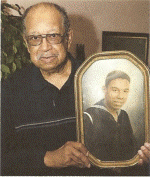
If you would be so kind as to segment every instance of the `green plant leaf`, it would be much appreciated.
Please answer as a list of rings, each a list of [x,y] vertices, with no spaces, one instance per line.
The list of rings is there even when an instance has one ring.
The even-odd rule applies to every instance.
[[[5,64],[7,59],[7,53],[3,51],[5,50],[2,49],[1,62],[1,64]]]
[[[12,72],[15,72],[17,68],[16,64],[13,62],[12,67]]]
[[[1,68],[2,72],[7,73],[11,74],[10,73],[10,71],[9,67],[3,64],[2,63]]]
[[[27,47],[27,45],[24,41],[23,44],[25,47],[26,49]]]
[[[29,59],[29,55],[27,51],[27,47],[23,39],[22,20],[22,18],[21,13],[18,14],[21,16],[17,16],[6,14],[4,9],[7,7],[8,9],[10,8],[15,10],[19,12],[16,5],[11,5],[7,3],[2,3],[1,8],[1,15],[2,35],[2,57],[1,55],[2,61],[1,67],[2,75],[2,79],[6,79],[9,74],[13,73],[16,69],[20,69],[26,65],[28,63],[30,63]]]
[[[20,69],[22,68],[22,65],[18,57],[17,57],[15,61],[17,68]]]
[[[6,58],[6,64],[12,63],[14,60],[14,56],[10,56]]]
[[[2,50],[2,54],[6,57],[7,57],[7,53]]]
[[[15,54],[17,53],[17,49],[15,45],[13,45],[13,50]]]

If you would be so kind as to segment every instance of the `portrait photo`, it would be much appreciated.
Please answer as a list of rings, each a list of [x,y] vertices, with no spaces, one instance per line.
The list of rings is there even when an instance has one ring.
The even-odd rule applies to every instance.
[[[103,58],[97,54],[83,66],[85,69],[79,68],[82,70],[80,74],[83,75],[79,79],[81,83],[81,88],[79,88],[79,92],[81,91],[80,99],[82,100],[82,103],[79,100],[79,105],[82,104],[82,108],[81,115],[80,119],[81,123],[81,141],[84,136],[83,141],[90,152],[92,156],[96,157],[98,159],[103,162],[115,162],[119,164],[121,161],[125,163],[137,157],[137,152],[141,145],[145,142],[147,137],[146,133],[147,121],[148,117],[146,117],[147,105],[147,97],[145,94],[147,91],[147,83],[146,76],[143,69],[141,69],[141,65],[135,61],[132,61],[133,58],[121,56],[120,57],[113,55]]]

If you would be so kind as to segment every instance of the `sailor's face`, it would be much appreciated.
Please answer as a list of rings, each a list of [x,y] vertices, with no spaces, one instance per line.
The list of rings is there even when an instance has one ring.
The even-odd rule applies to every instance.
[[[107,88],[105,88],[105,100],[107,107],[114,110],[118,110],[124,105],[127,100],[129,92],[129,88],[130,84],[128,80],[126,79],[119,78],[112,80],[109,84]]]

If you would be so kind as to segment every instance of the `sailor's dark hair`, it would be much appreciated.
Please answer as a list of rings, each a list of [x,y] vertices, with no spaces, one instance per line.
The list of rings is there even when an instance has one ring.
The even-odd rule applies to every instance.
[[[124,72],[119,70],[115,70],[109,73],[108,74],[105,81],[105,86],[108,87],[108,86],[111,81],[116,79],[119,78],[128,80],[130,84],[130,77]]]

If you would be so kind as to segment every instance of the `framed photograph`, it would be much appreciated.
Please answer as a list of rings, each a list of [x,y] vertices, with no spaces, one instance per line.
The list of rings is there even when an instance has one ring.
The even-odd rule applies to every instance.
[[[142,61],[147,65],[148,65],[148,57],[149,39],[149,34],[147,33],[135,33],[121,32],[117,32],[103,31],[102,36],[102,51],[111,51],[124,50],[132,52],[134,54]]]
[[[86,60],[83,63],[77,71],[75,77],[75,100],[77,124],[77,137],[79,142],[84,143],[89,152],[89,158],[92,164],[102,168],[122,167],[126,167],[134,165],[137,163],[139,158],[138,151],[143,144],[147,141],[148,143],[149,131],[149,126],[148,122],[149,116],[149,71],[147,66],[131,52],[123,51],[115,51],[113,52],[105,52],[94,54]]]

